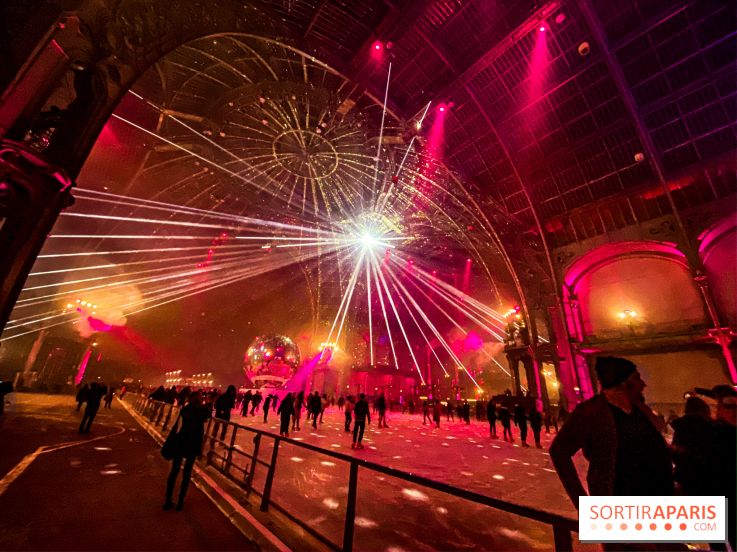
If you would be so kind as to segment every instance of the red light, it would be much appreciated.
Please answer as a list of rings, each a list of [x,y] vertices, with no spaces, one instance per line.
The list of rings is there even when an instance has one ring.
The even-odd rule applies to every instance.
[[[440,112],[444,112],[445,111],[445,107],[444,106],[440,106],[439,109]]]
[[[377,51],[381,50],[383,46],[382,42],[380,41],[376,41],[375,43],[374,41],[373,49]]]
[[[407,261],[410,263],[408,264],[414,264],[414,261],[412,260]]]
[[[467,258],[467,262],[470,262],[468,263],[472,262],[472,259],[471,258]]]
[[[546,27],[543,25],[542,24],[539,28],[540,33],[541,32],[545,32],[546,31]]]

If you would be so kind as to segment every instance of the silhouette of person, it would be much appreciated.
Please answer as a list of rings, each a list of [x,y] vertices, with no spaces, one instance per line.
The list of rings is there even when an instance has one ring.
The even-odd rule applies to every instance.
[[[75,399],[77,403],[77,411],[79,411],[83,403],[85,403],[89,394],[89,384],[85,384],[80,387],[76,395]]]
[[[211,409],[203,403],[201,392],[197,391],[190,394],[188,404],[182,408],[180,415],[181,426],[176,435],[177,452],[172,460],[172,467],[167,480],[165,501],[163,509],[168,510],[174,506],[172,500],[174,489],[178,475],[184,459],[184,466],[178,501],[176,505],[176,511],[182,511],[185,497],[191,479],[191,475],[196,458],[201,455],[206,423],[211,416]]]
[[[99,409],[102,398],[105,393],[105,388],[100,386],[95,382],[93,382],[90,387],[89,393],[87,399],[87,403],[82,420],[79,427],[79,434],[88,433]]]
[[[289,437],[289,431],[290,419],[295,413],[295,408],[293,394],[289,392],[281,402],[277,411],[280,417],[280,435],[282,436]]]
[[[365,429],[366,421],[370,424],[370,411],[368,403],[365,398],[365,394],[361,393],[359,399],[354,408],[355,421],[354,423],[352,449],[353,448],[363,449],[362,441]]]

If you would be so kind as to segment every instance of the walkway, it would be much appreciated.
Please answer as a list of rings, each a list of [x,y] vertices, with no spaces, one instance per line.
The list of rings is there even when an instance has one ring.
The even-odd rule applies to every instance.
[[[7,408],[0,430],[0,520],[0,550],[257,550],[256,546],[242,535],[204,494],[191,485],[184,512],[162,511],[164,485],[169,466],[160,456],[159,447],[116,401],[110,410],[101,409],[89,435],[80,436],[77,431],[81,413],[76,412],[73,397],[35,394],[13,394],[15,404]]]

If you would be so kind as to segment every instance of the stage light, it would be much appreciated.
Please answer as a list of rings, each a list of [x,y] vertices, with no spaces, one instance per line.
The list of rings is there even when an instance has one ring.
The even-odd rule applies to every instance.
[[[369,233],[364,233],[360,238],[360,242],[365,249],[370,249],[377,245],[378,241],[376,237]]]
[[[445,105],[441,105],[438,107],[438,111],[440,112],[444,112],[446,110],[446,106]]]
[[[538,30],[540,31],[538,32],[545,32],[546,30],[546,29],[545,25],[541,25]]]
[[[376,40],[373,45],[373,49],[376,51],[378,51],[382,50],[383,46],[383,42]]]
[[[473,261],[472,260],[471,258],[467,258],[467,262],[469,263]]]

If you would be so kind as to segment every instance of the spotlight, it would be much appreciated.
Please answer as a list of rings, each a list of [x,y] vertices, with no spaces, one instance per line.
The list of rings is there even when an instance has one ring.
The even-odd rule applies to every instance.
[[[472,260],[471,258],[467,258],[467,262],[469,263],[473,261]]]
[[[360,238],[360,242],[365,249],[369,249],[374,247],[378,242],[375,236],[374,236],[369,233],[364,233]]]
[[[444,112],[446,109],[445,105],[441,105],[438,107],[438,111],[440,112]]]
[[[373,48],[375,51],[379,51],[382,50],[383,46],[383,44],[382,42],[377,40],[373,44]]]
[[[545,32],[546,30],[546,29],[545,25],[541,25],[538,30],[540,31],[538,32]]]
[[[566,19],[566,17],[565,13],[561,12],[556,16],[555,21],[558,24],[562,24]]]
[[[634,158],[635,162],[639,163],[643,161],[644,161],[645,157],[644,153],[640,152],[636,152],[638,153],[635,153]]]

